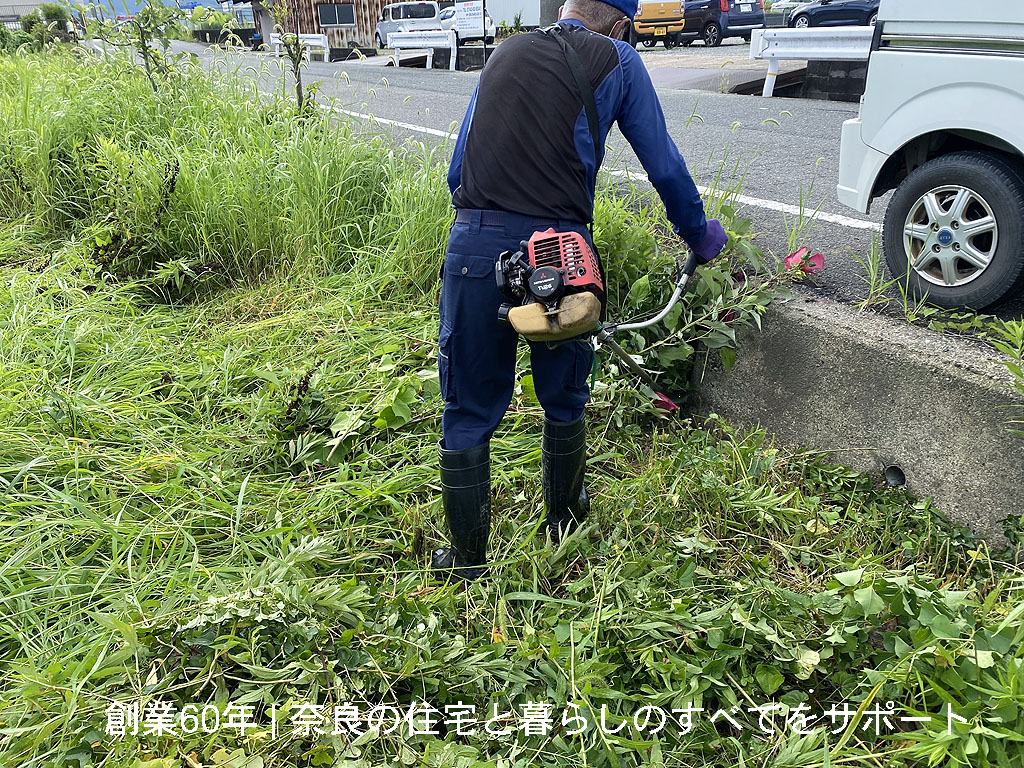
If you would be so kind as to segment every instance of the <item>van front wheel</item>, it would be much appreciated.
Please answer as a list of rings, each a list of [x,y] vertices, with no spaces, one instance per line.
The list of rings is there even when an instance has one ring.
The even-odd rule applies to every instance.
[[[886,262],[893,276],[916,299],[946,307],[967,307],[980,310],[995,304],[1024,287],[1024,225],[1019,214],[1024,208],[1024,178],[1018,168],[1000,153],[981,151],[957,152],[933,159],[913,171],[894,193],[885,216],[883,239]]]

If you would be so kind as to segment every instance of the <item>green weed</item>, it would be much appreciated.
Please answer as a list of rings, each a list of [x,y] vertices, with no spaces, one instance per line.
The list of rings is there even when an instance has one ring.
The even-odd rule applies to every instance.
[[[771,767],[964,765],[1005,768],[1020,763],[1024,708],[1020,572],[923,502],[873,486],[869,479],[718,420],[658,421],[629,407],[618,379],[601,369],[592,406],[588,474],[595,512],[584,528],[554,548],[540,536],[540,408],[522,385],[492,445],[495,509],[489,578],[468,588],[434,582],[427,571],[427,551],[446,539],[437,484],[436,276],[450,217],[439,157],[256,99],[246,86],[195,71],[156,94],[143,76],[58,55],[0,59],[0,639],[0,764],[23,766],[303,768],[322,765]],[[605,188],[598,201],[597,235],[617,312],[656,305],[678,254],[665,246],[666,223],[648,196]],[[550,701],[558,724],[542,733],[412,735],[406,729],[300,735],[290,726],[302,703],[359,707],[361,729],[372,706],[408,707],[424,700],[436,708],[470,702],[483,717]],[[707,349],[731,349],[736,322],[757,323],[769,288],[722,268],[703,270],[692,299],[661,332],[628,340],[668,370],[700,340]],[[256,728],[120,737],[103,732],[110,704],[161,700],[192,717],[227,718],[229,707],[252,706]],[[703,707],[690,732],[640,733],[633,718],[640,707],[682,708]],[[810,734],[793,734],[788,717],[848,702],[853,715]],[[889,701],[929,722],[876,735],[869,710]],[[731,211],[732,259],[742,262],[750,227]],[[592,726],[571,736],[559,718],[572,705]],[[771,700],[783,708],[765,729],[757,706]],[[738,727],[709,721],[718,708],[734,714]],[[603,713],[617,734],[593,728]],[[949,704],[966,723],[945,724]]]

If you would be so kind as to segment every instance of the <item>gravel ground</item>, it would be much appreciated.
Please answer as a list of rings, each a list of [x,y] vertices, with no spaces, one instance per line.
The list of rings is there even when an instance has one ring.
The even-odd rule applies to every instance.
[[[659,43],[654,48],[646,48],[641,45],[638,50],[645,65],[649,70],[667,67],[767,71],[767,62],[763,60],[750,60],[749,55],[750,44],[741,38],[732,38],[723,42],[721,46],[714,48],[706,47],[700,40],[687,47],[679,47],[669,50]],[[805,67],[805,62],[788,61],[781,63],[781,71],[785,72]]]

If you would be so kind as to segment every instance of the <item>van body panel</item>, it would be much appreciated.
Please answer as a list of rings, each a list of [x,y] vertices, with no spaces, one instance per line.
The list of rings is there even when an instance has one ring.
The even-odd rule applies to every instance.
[[[855,130],[849,122],[843,126],[838,193],[842,202],[861,212],[867,211],[885,161],[921,137],[932,135],[967,135],[978,142],[1013,151],[1024,157],[1024,3],[1010,3],[999,0],[931,0],[926,5],[914,0],[882,0],[879,12],[880,29],[869,62],[865,92]]]
[[[375,36],[386,43],[388,34],[398,32],[441,30],[439,4],[433,0],[418,0],[418,1],[389,4],[382,9],[381,16],[375,28]]]
[[[722,39],[737,36],[749,37],[752,30],[766,28],[765,13],[759,0],[727,0],[728,10],[722,10],[722,0],[685,0],[684,6],[687,23],[687,36],[697,39],[702,35],[704,29],[713,23],[718,25]]]
[[[685,25],[685,16],[681,0],[670,1],[658,0],[641,0],[637,14],[634,18],[634,28],[637,35],[641,37],[659,39],[682,32]]]

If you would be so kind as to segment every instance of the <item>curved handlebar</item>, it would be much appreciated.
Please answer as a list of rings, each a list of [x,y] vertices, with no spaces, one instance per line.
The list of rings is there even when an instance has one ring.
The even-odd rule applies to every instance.
[[[644,321],[630,323],[612,324],[605,325],[599,337],[606,339],[616,332],[627,330],[636,330],[652,326],[662,321],[679,301],[683,294],[690,278],[696,270],[698,263],[696,255],[690,251],[674,290],[668,302],[662,310],[654,317]]]

